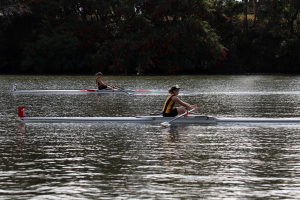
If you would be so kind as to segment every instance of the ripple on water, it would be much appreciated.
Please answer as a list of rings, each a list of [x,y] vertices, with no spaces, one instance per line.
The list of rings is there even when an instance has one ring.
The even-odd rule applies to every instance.
[[[298,124],[255,124],[179,125],[175,123],[169,128],[163,128],[159,125],[141,124],[28,124],[24,126],[16,121],[17,106],[26,106],[26,116],[79,116],[83,117],[104,116],[138,116],[160,111],[166,95],[77,95],[31,94],[13,95],[9,92],[14,82],[18,83],[20,89],[85,89],[93,87],[95,77],[83,76],[0,76],[2,86],[0,90],[0,194],[3,199],[165,199],[293,199],[299,198],[300,157],[299,151],[300,137]],[[199,112],[219,117],[298,117],[300,112],[299,97],[299,77],[295,76],[170,76],[166,77],[128,76],[106,76],[104,81],[116,83],[130,89],[167,90],[172,84],[179,84],[182,89],[196,92],[192,95],[184,95],[180,97],[183,101],[199,105]]]

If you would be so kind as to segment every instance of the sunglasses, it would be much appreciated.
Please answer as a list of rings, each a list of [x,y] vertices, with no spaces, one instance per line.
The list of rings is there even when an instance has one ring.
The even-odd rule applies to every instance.
[[[176,89],[176,91],[179,91],[181,89]]]

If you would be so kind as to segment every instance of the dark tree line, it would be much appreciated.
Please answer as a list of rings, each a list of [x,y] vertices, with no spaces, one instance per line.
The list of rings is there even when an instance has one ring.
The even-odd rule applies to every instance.
[[[195,73],[199,74],[212,73],[230,74],[235,73],[299,73],[299,17],[300,1],[294,0],[246,0],[240,1],[224,0],[60,0],[1,0],[0,7],[0,73],[60,73],[76,74],[81,73],[89,74],[98,71],[117,74],[124,73],[133,74],[140,73],[163,74],[186,73]]]
[[[242,65],[247,67],[247,71],[251,73],[289,73],[300,74],[299,62],[300,63],[299,57],[300,49],[300,34],[299,29],[300,17],[299,13],[300,9],[300,1],[296,0],[243,0],[244,17],[247,9],[253,13],[250,19],[245,17],[243,19],[243,26],[244,34],[239,37],[236,44],[238,49],[240,50],[239,57]]]

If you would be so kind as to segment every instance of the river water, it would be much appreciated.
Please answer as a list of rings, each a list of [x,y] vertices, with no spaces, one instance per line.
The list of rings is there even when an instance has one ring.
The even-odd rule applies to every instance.
[[[211,124],[207,125],[195,124],[174,124],[169,128],[164,128],[157,124],[67,123],[21,124],[16,119],[18,106],[25,106],[27,117],[42,116],[63,117],[130,116],[145,115],[161,111],[166,95],[88,94],[12,94],[11,90],[14,83],[18,84],[18,89],[94,89],[94,76],[14,76],[8,75],[0,78],[0,199],[181,199],[300,199],[300,124]],[[292,117],[300,117],[300,76],[265,76],[261,75],[241,76],[103,76],[103,80],[128,89],[167,90],[171,85],[178,84],[183,90],[196,92],[191,95],[180,95],[181,100],[200,106],[198,112],[218,117],[269,117],[273,118]]]

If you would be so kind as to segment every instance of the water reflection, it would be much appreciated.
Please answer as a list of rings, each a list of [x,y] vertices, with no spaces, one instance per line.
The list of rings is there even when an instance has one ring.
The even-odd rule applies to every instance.
[[[18,126],[17,130],[18,134],[18,135],[22,136],[25,132],[25,123],[19,123]]]
[[[26,116],[80,116],[84,117],[103,116],[130,116],[145,115],[161,110],[166,96],[160,95],[78,95],[68,94],[48,95],[44,94],[38,95],[29,94],[13,95],[9,92],[14,81],[26,89],[84,89],[93,87],[94,79],[90,77],[54,76],[45,77],[41,76],[1,76],[0,113],[0,177],[0,196],[9,199],[57,199],[61,198],[76,199],[210,199],[270,199],[274,198],[294,199],[299,196],[300,159],[299,152],[300,143],[299,124],[252,124],[180,125],[175,123],[169,128],[164,128],[156,124],[115,124],[111,123],[79,124],[25,124],[19,124],[15,119],[18,106],[24,105],[26,109]],[[196,91],[195,95],[182,96],[183,101],[197,103],[201,108],[199,112],[219,117],[299,117],[300,108],[298,95],[300,78],[296,76],[291,77],[279,76],[185,76],[163,77],[119,77],[109,76],[106,81],[117,83],[129,89],[165,90],[175,83],[188,90]]]
[[[19,123],[17,131],[16,143],[17,143],[16,151],[20,157],[24,157],[25,152],[24,151],[24,146],[26,142],[26,141],[25,124],[23,123]]]
[[[183,197],[196,198],[211,197],[219,193],[215,191],[222,191],[228,194],[236,195],[241,194],[245,195],[254,190],[259,191],[268,196],[273,194],[261,191],[261,185],[265,185],[266,189],[286,190],[284,184],[287,179],[294,179],[293,177],[299,170],[293,169],[299,162],[298,152],[295,148],[299,141],[298,127],[292,128],[279,126],[274,128],[261,126],[236,126],[231,128],[224,126],[174,125],[169,128],[163,128],[159,126],[130,124],[116,125],[108,124],[31,124],[26,127],[26,135],[22,124],[17,130],[22,130],[17,138],[18,149],[22,150],[22,160],[18,159],[19,153],[9,159],[14,183],[22,183],[23,193],[7,191],[2,194],[27,196],[49,194],[53,197],[57,197],[62,193],[70,198],[75,197],[71,191],[76,190],[81,197],[89,198],[90,190],[97,197],[113,198],[114,195],[124,197],[132,195],[138,198],[158,196],[162,198],[178,198],[178,193],[173,191],[181,191]],[[10,186],[2,182],[2,187],[16,189],[21,185]],[[296,131],[291,135],[291,130]],[[26,189],[29,185],[31,189]],[[288,192],[285,196],[289,196]]]
[[[181,142],[182,137],[182,133],[183,134],[187,135],[188,133],[188,127],[187,125],[179,126],[173,125],[167,128],[163,128],[162,135],[163,135],[165,140],[166,140],[166,143],[177,143]]]

